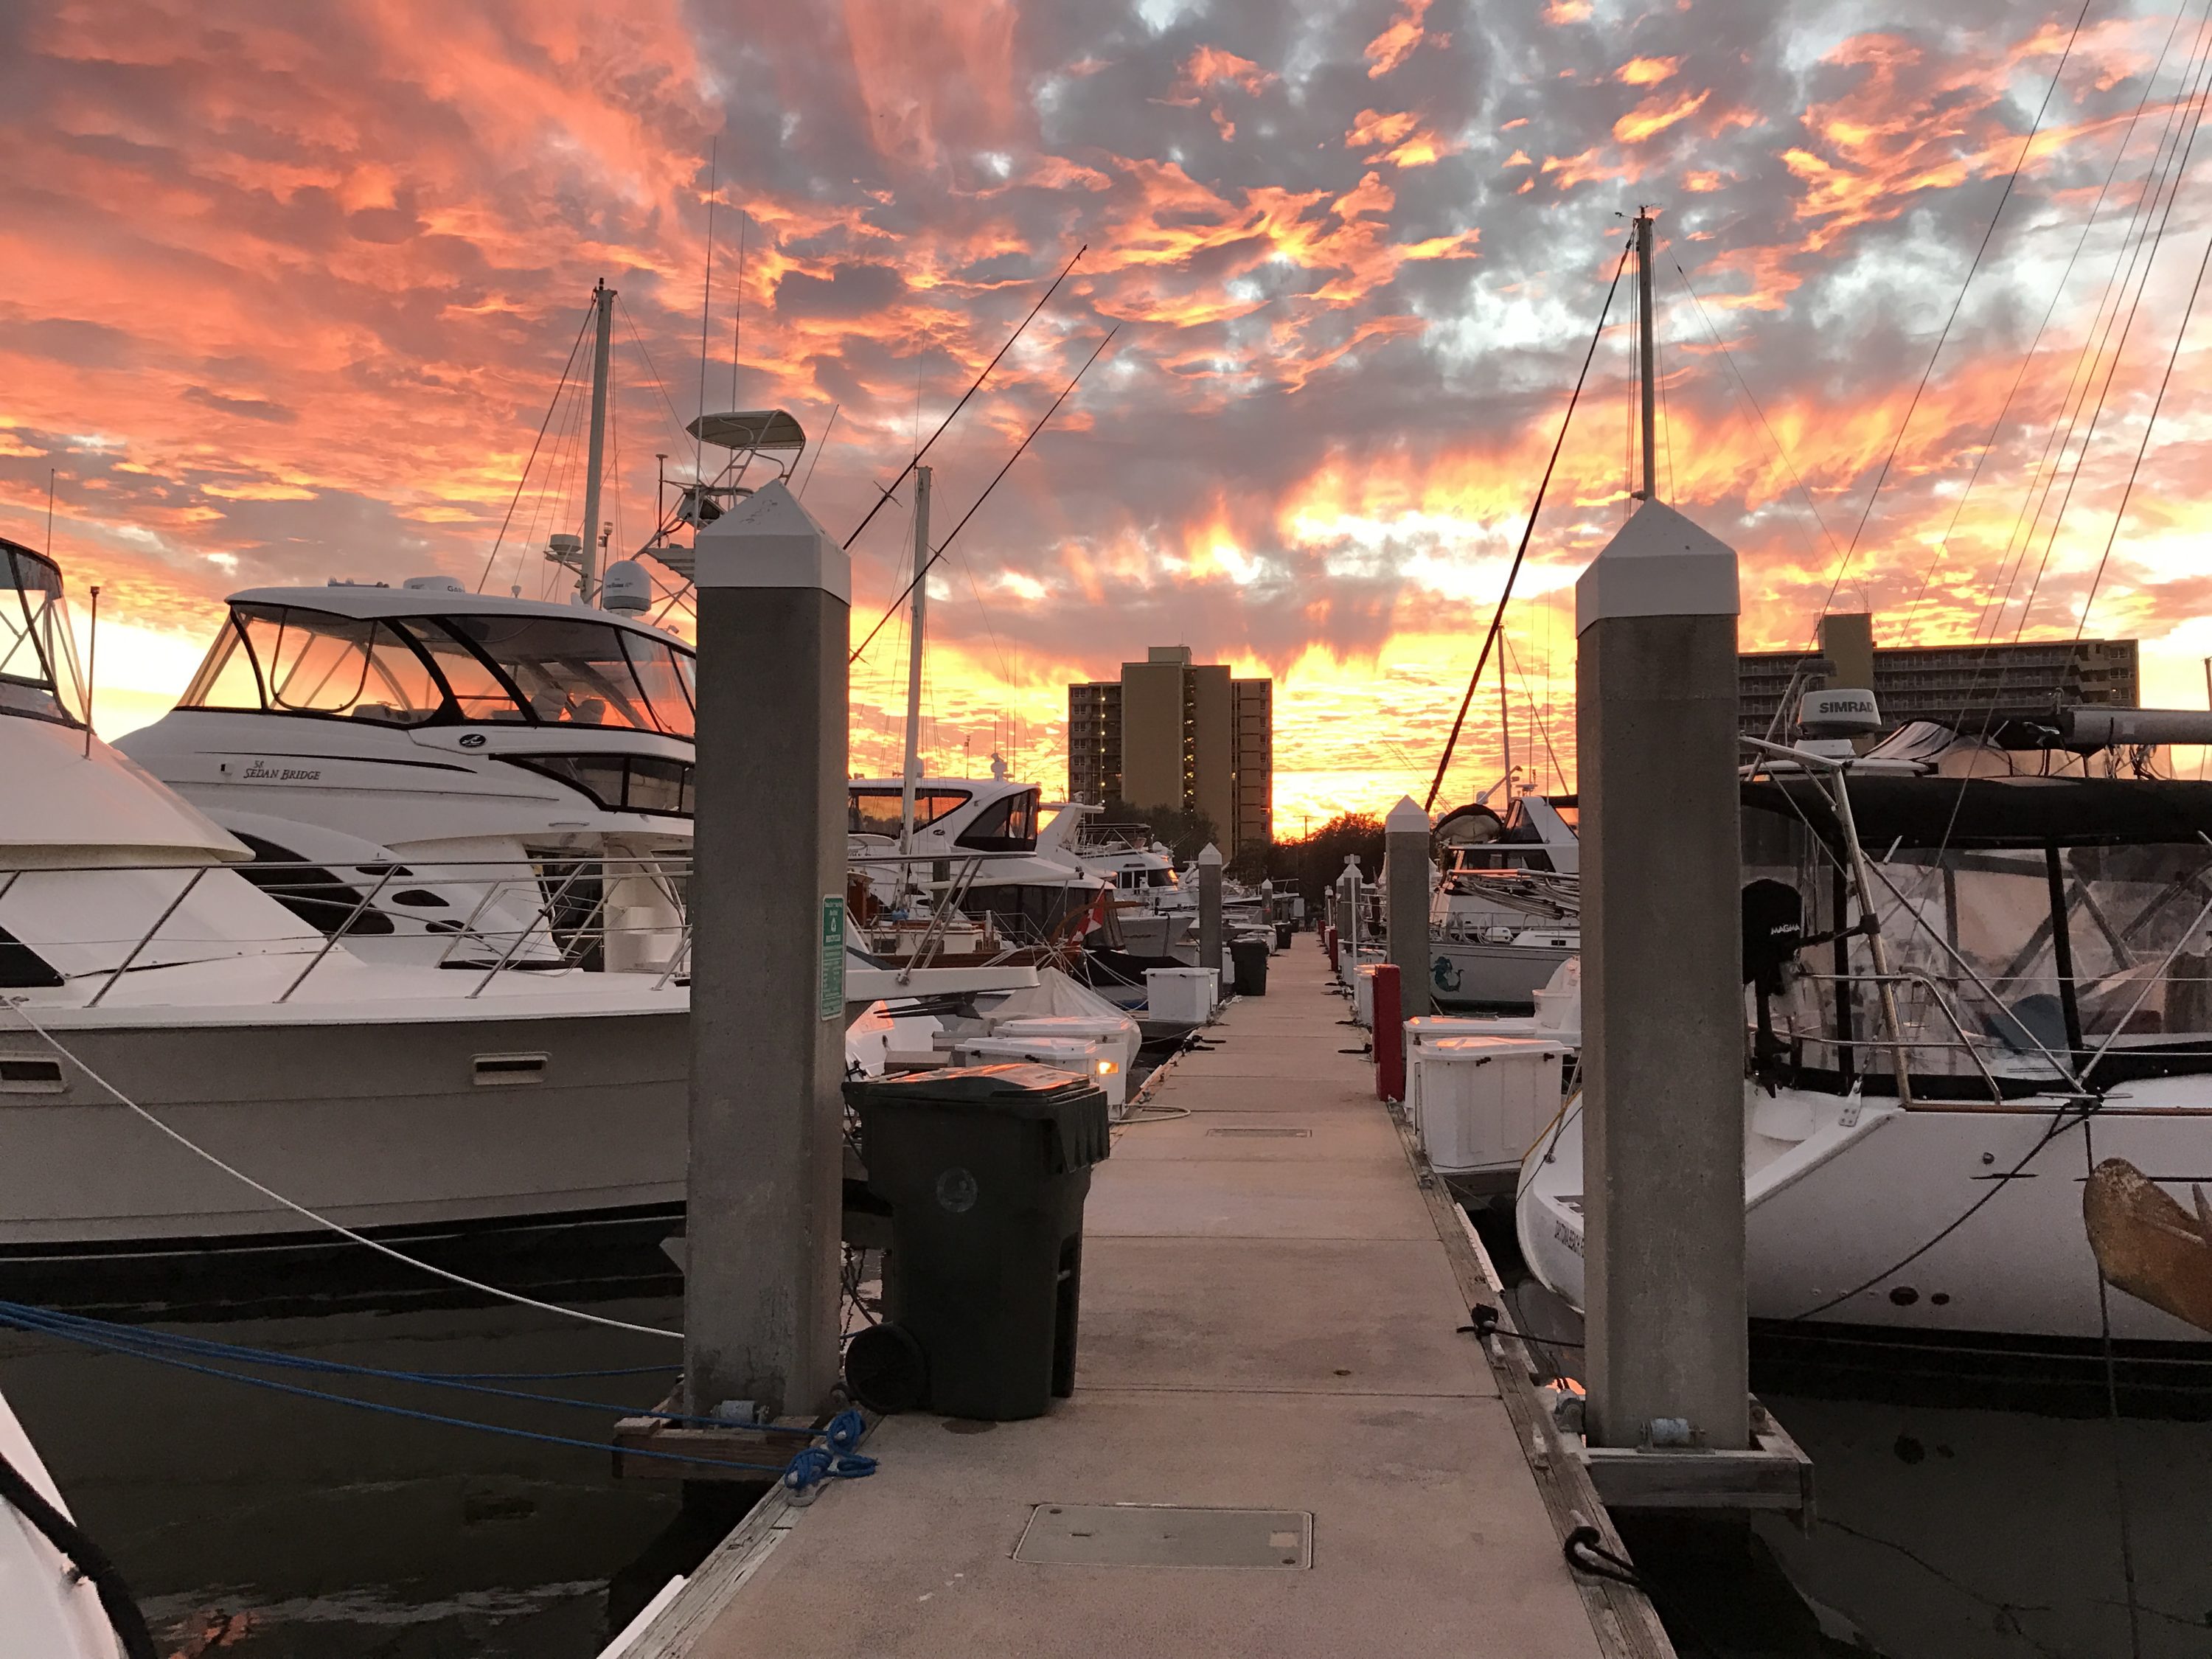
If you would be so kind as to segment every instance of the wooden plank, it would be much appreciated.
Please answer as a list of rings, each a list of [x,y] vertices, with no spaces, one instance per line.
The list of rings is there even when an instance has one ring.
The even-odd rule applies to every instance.
[[[1534,1367],[1520,1340],[1496,1333],[1479,1340],[1561,1547],[1572,1528],[1586,1522],[1597,1529],[1605,1547],[1625,1559],[1630,1557],[1586,1468],[1563,1443],[1536,1394]],[[1490,1306],[1510,1325],[1498,1278],[1473,1226],[1429,1164],[1398,1107],[1391,1111],[1437,1232],[1468,1306]],[[1649,1597],[1631,1586],[1577,1571],[1572,1575],[1601,1650],[1611,1659],[1675,1659],[1675,1650]]]
[[[678,1424],[647,1415],[618,1419],[612,1434],[613,1473],[617,1478],[677,1480],[772,1481],[808,1442],[796,1434],[769,1432],[733,1424],[727,1427]],[[810,1419],[779,1419],[779,1427],[813,1428]],[[641,1450],[656,1455],[627,1458],[624,1454]],[[698,1460],[689,1463],[670,1461],[676,1456]]]

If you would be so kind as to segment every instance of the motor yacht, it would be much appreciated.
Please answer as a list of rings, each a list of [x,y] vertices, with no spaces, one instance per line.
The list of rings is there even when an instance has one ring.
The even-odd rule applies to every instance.
[[[1113,883],[1085,868],[1069,849],[1081,810],[1062,805],[1043,822],[1041,789],[1010,780],[1001,762],[989,778],[922,777],[915,783],[911,845],[902,846],[905,783],[900,778],[858,778],[848,784],[848,848],[854,868],[866,874],[866,902],[855,909],[879,957],[894,960],[908,947],[902,940],[927,938],[959,942],[939,960],[983,951],[1072,956],[1087,938],[1118,946]]]
[[[2212,1241],[2202,1188],[2212,1180],[2212,785],[2151,775],[2145,749],[2073,744],[2054,726],[2035,745],[1913,726],[1863,755],[1774,750],[1743,784],[1746,968],[1745,1165],[1749,1304],[1762,1346],[1842,1336],[1942,1352],[2094,1357],[2106,1329],[2136,1359],[2212,1360]],[[1525,1256],[1542,1282],[1579,1308],[1583,1289],[1583,1158],[1579,1100],[1571,1100],[1531,1148],[1522,1170],[1516,1224]]]
[[[656,972],[586,972],[573,939],[548,944],[533,872],[528,928],[500,941],[483,907],[506,878],[476,872],[474,898],[449,860],[442,883],[374,842],[373,857],[313,870],[265,856],[88,731],[58,567],[28,549],[0,542],[0,766],[12,781],[0,819],[0,1264],[19,1299],[177,1303],[283,1281],[312,1304],[352,1288],[390,1289],[398,1269],[240,1177],[351,1229],[405,1241],[416,1255],[497,1256],[521,1272],[557,1257],[579,1288],[622,1288],[667,1272],[657,1246],[681,1222],[687,1157],[687,990],[680,954]],[[1018,966],[890,969],[848,955],[848,1021],[884,997],[946,1000],[1035,985],[1035,970]],[[475,920],[444,936],[444,957],[393,960],[372,949],[391,935],[357,930],[380,891],[406,908],[410,891],[449,896],[446,915]],[[301,799],[301,813],[377,792],[366,784]],[[163,1133],[161,1124],[234,1169],[232,1174]],[[320,909],[301,904],[301,883],[316,886]]]
[[[1124,948],[1133,955],[1164,958],[1176,955],[1180,946],[1192,948],[1199,916],[1195,891],[1180,881],[1171,851],[1153,838],[1149,827],[1140,823],[1111,824],[1085,822],[1078,830],[1071,852],[1085,869],[1115,884],[1114,904]],[[1073,806],[1067,810],[1088,812],[1100,809]]]
[[[1534,1007],[1535,994],[1580,947],[1578,854],[1574,795],[1511,794],[1501,811],[1482,798],[1441,818],[1435,834],[1443,867],[1431,902],[1431,995],[1437,1006],[1447,1009],[1527,1012]]]
[[[261,864],[295,866],[263,884],[302,917],[327,923],[349,883],[301,878],[297,870],[404,863],[409,877],[379,885],[350,925],[349,939],[366,953],[396,960],[451,961],[455,932],[501,943],[525,935],[520,961],[661,974],[681,947],[681,866],[691,848],[692,650],[680,639],[624,612],[470,593],[451,577],[236,592],[210,651],[174,711],[119,741],[118,749],[235,836]],[[568,938],[604,920],[603,945],[567,952]],[[453,884],[481,895],[464,905]]]

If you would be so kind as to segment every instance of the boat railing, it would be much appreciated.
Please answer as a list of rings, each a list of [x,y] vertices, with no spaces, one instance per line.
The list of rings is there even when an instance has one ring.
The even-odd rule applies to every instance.
[[[636,854],[546,852],[526,859],[451,859],[416,854],[360,860],[155,861],[108,866],[0,867],[0,910],[44,879],[155,878],[152,890],[137,893],[129,906],[145,923],[109,933],[81,927],[51,943],[53,952],[105,958],[53,970],[64,983],[93,986],[87,1006],[100,1006],[127,975],[225,957],[305,958],[271,1000],[291,1002],[343,946],[354,957],[475,972],[464,1000],[477,1000],[506,975],[570,969],[651,976],[655,989],[665,988],[686,972],[692,939],[686,896],[692,864],[689,853]],[[968,850],[951,860],[949,880],[932,884],[931,915],[915,949],[901,958],[902,977],[945,959],[948,931],[963,919],[959,904],[993,866],[1029,855]],[[222,902],[210,878],[218,874],[239,875],[304,926],[279,935],[209,925],[207,905]],[[991,930],[991,949],[964,958],[961,966],[999,966],[1034,945]],[[896,854],[848,854],[848,872],[857,879],[878,866],[920,861]],[[10,929],[23,948],[37,951],[37,930]],[[98,909],[72,900],[76,915],[95,917]]]

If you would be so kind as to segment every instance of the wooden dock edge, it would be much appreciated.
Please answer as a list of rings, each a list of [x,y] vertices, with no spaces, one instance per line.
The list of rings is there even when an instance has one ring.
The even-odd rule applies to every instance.
[[[1584,1522],[1597,1529],[1606,1547],[1626,1559],[1629,1553],[1584,1463],[1561,1439],[1537,1395],[1527,1352],[1519,1340],[1497,1332],[1470,1340],[1479,1341],[1561,1547],[1571,1528]],[[1503,1298],[1503,1286],[1473,1224],[1430,1166],[1401,1111],[1393,1106],[1390,1114],[1462,1296],[1469,1309],[1487,1304],[1509,1327],[1511,1322]],[[1676,1659],[1675,1650],[1649,1597],[1634,1587],[1577,1571],[1571,1573],[1601,1652],[1609,1659]]]

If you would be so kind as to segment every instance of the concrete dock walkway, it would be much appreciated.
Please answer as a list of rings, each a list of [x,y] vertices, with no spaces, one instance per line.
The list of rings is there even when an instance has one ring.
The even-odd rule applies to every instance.
[[[1151,1104],[1180,1115],[1121,1127],[1089,1198],[1077,1394],[1041,1419],[988,1426],[913,1415],[884,1421],[869,1443],[881,1470],[733,1536],[632,1651],[653,1659],[817,1655],[922,1659],[955,1656],[1330,1656],[1445,1653],[1570,1658],[1622,1651],[1561,1559],[1558,1531],[1480,1346],[1464,1334],[1467,1304],[1445,1236],[1389,1113],[1374,1099],[1370,1068],[1310,935],[1273,960],[1268,996],[1240,1000],[1164,1081]],[[1310,1566],[1045,1565],[1015,1555],[1039,1507],[1118,1504],[1212,1506],[1311,1515]]]

